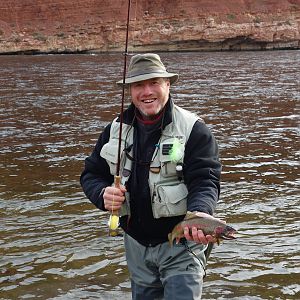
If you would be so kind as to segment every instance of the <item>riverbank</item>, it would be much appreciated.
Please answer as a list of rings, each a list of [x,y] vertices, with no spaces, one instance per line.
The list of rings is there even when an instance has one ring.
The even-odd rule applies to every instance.
[[[164,52],[197,51],[201,52],[218,51],[243,51],[276,50],[291,50],[300,49],[300,39],[283,40],[273,41],[253,38],[249,35],[243,35],[239,36],[234,36],[219,40],[208,41],[203,39],[187,40],[173,40],[165,42],[163,40],[155,42],[129,44],[128,48],[129,52],[138,52],[155,51]],[[49,44],[48,39],[43,43],[26,43],[22,41],[2,43],[0,47],[0,55],[22,54],[23,55],[46,54],[71,54],[106,53],[123,52],[124,50],[125,42],[119,43],[113,47],[106,46],[110,44],[101,45],[96,43],[84,43],[80,45],[72,43],[64,43],[57,40],[55,43]]]
[[[299,42],[273,43],[260,42],[248,41],[246,38],[244,42],[239,39],[234,39],[230,41],[212,43],[208,43],[201,41],[194,41],[190,42],[167,44],[169,45],[159,44],[155,45],[134,47],[130,46],[128,51],[129,53],[156,52],[218,52],[241,51],[265,51],[288,50],[300,50]],[[39,55],[62,54],[96,54],[117,53],[124,52],[121,48],[117,50],[99,50],[95,49],[73,50],[63,50],[59,49],[47,50],[32,49],[26,50],[21,50],[4,52],[0,52],[0,56],[3,55]]]

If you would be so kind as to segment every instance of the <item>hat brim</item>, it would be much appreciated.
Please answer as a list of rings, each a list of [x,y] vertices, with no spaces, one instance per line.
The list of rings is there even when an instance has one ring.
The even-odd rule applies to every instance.
[[[167,72],[163,73],[153,73],[145,74],[127,78],[125,78],[125,85],[129,85],[129,84],[137,82],[154,78],[168,78],[170,79],[170,83],[171,85],[178,81],[179,75],[175,73],[170,73]],[[123,80],[121,80],[116,83],[120,85],[124,84],[123,83]]]

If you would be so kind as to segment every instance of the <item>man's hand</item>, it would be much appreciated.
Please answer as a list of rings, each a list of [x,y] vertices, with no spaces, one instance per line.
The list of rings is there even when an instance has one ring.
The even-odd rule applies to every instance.
[[[188,226],[184,227],[184,238],[185,236],[186,240],[193,241],[197,243],[201,243],[206,245],[211,242],[212,243],[218,242],[217,241],[213,236],[209,235],[207,235],[205,236],[202,230],[195,228],[197,227],[192,227],[191,229],[191,233],[190,235],[190,230]]]
[[[121,185],[118,188],[114,187],[106,187],[103,194],[104,204],[105,209],[109,210],[110,211],[115,211],[120,209],[122,204],[123,203],[125,199],[125,195],[123,194],[127,191],[126,190],[125,186]]]

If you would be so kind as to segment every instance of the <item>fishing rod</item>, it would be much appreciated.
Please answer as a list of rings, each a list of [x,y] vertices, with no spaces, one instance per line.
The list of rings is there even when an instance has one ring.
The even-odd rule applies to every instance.
[[[120,122],[118,142],[118,152],[117,163],[116,174],[114,178],[114,183],[115,187],[119,188],[120,187],[121,179],[120,173],[121,151],[122,134],[123,124],[123,116],[125,97],[125,82],[127,65],[128,47],[129,26],[130,16],[130,12],[131,0],[128,0],[127,22],[126,29],[126,38],[125,42],[124,61],[123,76],[122,93],[121,103],[120,118]],[[109,220],[109,235],[111,236],[115,236],[118,234],[119,218],[119,211],[114,209],[112,205],[112,209],[111,214]]]

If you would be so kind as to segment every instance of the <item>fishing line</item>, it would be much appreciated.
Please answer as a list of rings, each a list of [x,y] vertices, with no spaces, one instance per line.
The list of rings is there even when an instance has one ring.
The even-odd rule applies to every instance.
[[[114,211],[114,206],[115,198],[115,194],[113,191],[112,203],[111,207],[112,205],[112,211]]]
[[[198,260],[204,271],[203,279],[205,278],[207,274],[206,273],[206,268],[203,264],[203,263],[200,259],[195,253],[189,246],[186,239],[183,239],[182,243],[183,243],[187,251],[190,253]]]

